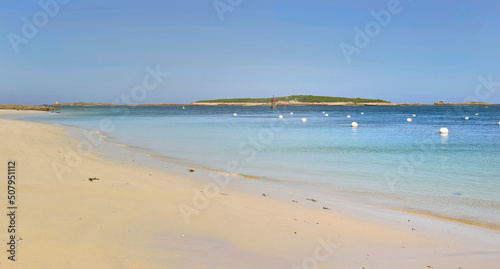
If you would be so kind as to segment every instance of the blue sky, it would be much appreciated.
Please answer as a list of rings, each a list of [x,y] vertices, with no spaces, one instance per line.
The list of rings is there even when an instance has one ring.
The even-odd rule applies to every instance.
[[[359,49],[360,53],[351,55],[349,64],[340,47],[342,43],[354,45],[355,26],[365,32],[365,26],[376,21],[370,12],[387,10],[391,0],[341,1],[303,0],[280,1],[268,0],[243,0],[220,18],[211,0],[172,1],[90,0],[65,0],[66,4],[58,4],[58,10],[46,25],[39,27],[36,35],[17,45],[16,54],[8,33],[22,37],[23,16],[33,23],[33,15],[44,11],[37,1],[2,1],[0,11],[0,103],[42,104],[56,102],[112,102],[141,84],[147,74],[146,67],[160,67],[161,71],[170,73],[155,89],[148,91],[143,103],[186,103],[202,99],[279,96],[302,94],[373,98],[379,98],[395,102],[418,102],[431,103],[435,101],[460,102],[471,96],[476,96],[482,101],[500,104],[500,87],[483,88],[478,96],[475,89],[480,85],[479,76],[500,83],[500,1],[462,0],[400,0],[399,5],[401,12],[392,15],[388,25],[380,27],[367,46]],[[238,0],[219,0],[228,5]]]

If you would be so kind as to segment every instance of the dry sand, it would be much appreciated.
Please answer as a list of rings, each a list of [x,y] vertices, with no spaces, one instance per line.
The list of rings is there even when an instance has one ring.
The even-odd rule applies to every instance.
[[[67,129],[51,125],[0,119],[0,173],[4,179],[0,185],[1,200],[4,213],[7,206],[7,162],[14,159],[17,163],[17,250],[15,263],[7,259],[8,219],[5,213],[0,220],[0,243],[3,247],[0,263],[0,268],[358,268],[452,268],[456,269],[497,268],[500,260],[500,231],[460,223],[397,212],[375,207],[360,208],[347,204],[325,210],[321,202],[308,201],[305,197],[294,197],[299,203],[293,202],[285,194],[264,196],[239,188],[231,184],[217,192],[189,218],[191,223],[186,223],[179,209],[179,204],[196,208],[192,198],[210,196],[210,189],[205,188],[210,182],[215,184],[208,173],[190,172],[186,169],[175,169],[170,173],[137,165],[131,160],[109,160],[98,157],[96,150],[79,161],[71,153],[77,152],[82,141],[77,141]],[[60,179],[53,167],[55,162],[67,169]],[[244,179],[232,177],[230,182]],[[88,181],[96,176],[101,180]],[[11,112],[1,111],[0,116]]]

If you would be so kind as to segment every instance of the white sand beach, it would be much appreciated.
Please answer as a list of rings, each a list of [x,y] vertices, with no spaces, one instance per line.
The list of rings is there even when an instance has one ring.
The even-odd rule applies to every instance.
[[[4,213],[0,223],[0,243],[3,247],[0,268],[354,268],[379,269],[400,268],[445,268],[456,269],[497,268],[500,260],[500,231],[458,222],[394,211],[378,207],[360,208],[347,204],[325,209],[321,201],[313,202],[303,197],[290,197],[285,194],[264,196],[229,183],[227,187],[221,187],[205,173],[191,172],[186,169],[178,169],[172,173],[141,166],[132,161],[103,159],[95,149],[90,153],[68,130],[58,126],[21,121],[0,119],[0,174],[4,179],[0,185]],[[7,165],[9,161],[16,161],[17,228],[16,233],[16,261],[9,260],[6,246],[9,241],[7,208]],[[31,112],[0,111],[0,118],[4,115]],[[186,212],[192,213],[186,223]],[[88,178],[100,178],[91,182]]]

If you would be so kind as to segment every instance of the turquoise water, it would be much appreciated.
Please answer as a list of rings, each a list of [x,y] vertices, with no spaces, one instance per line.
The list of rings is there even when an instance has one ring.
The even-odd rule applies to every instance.
[[[59,114],[54,113],[33,117],[36,121],[71,125],[99,131],[99,122],[104,119],[109,120],[114,128],[113,132],[105,132],[112,141],[137,147],[130,150],[176,158],[184,162],[201,165],[211,169],[226,171],[228,162],[236,161],[241,169],[240,174],[249,175],[288,182],[299,182],[318,187],[323,191],[342,192],[364,197],[365,200],[405,209],[475,222],[500,227],[500,106],[449,107],[444,106],[394,107],[280,107],[275,110],[264,107],[188,107],[184,110],[180,107],[85,108],[84,112],[66,108]],[[450,131],[449,136],[441,136],[438,130],[446,126]],[[349,125],[355,120],[360,126],[354,129]],[[307,118],[307,122],[302,122],[301,118]]]

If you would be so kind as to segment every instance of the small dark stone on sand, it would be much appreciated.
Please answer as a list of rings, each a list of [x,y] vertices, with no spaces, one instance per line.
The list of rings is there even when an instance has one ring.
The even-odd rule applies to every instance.
[[[293,201],[292,202],[297,203],[299,202],[295,200],[291,200]]]
[[[99,178],[95,177],[93,178],[88,178],[90,182],[91,180],[91,182],[97,180],[101,180]]]
[[[317,202],[318,201],[312,198],[307,198],[305,199],[313,202]]]
[[[324,207],[323,208],[323,209],[328,210],[330,210],[330,208]]]
[[[196,171],[192,169],[188,169],[189,172],[194,172]]]
[[[262,196],[269,196],[267,194],[263,193]]]

